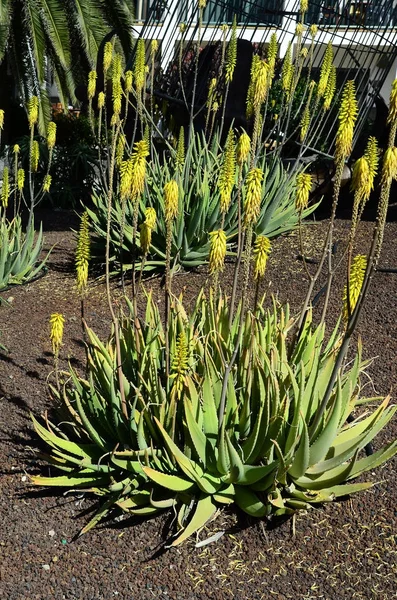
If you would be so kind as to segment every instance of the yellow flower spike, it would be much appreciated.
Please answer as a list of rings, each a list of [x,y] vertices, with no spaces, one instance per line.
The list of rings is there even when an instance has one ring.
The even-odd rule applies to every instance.
[[[363,285],[367,264],[367,257],[364,255],[358,255],[353,258],[350,272],[349,283],[349,300],[351,313],[353,312],[356,305]],[[343,297],[343,317],[346,324],[348,320],[348,318],[347,285],[346,287],[345,285]]]
[[[391,183],[392,179],[397,179],[397,147],[388,147],[384,153],[382,169],[382,183]]]
[[[61,313],[52,313],[50,319],[50,338],[54,355],[57,355],[62,344],[63,338],[65,318]]]
[[[220,192],[220,210],[225,215],[229,208],[231,200],[231,196],[235,182],[236,160],[235,138],[233,130],[231,129],[228,134],[225,147],[224,158],[220,171],[217,186]]]
[[[145,84],[145,74],[146,76],[145,67],[145,42],[143,38],[140,38],[137,43],[137,48],[135,58],[134,69],[134,73],[135,85],[137,92],[141,92]]]
[[[32,172],[36,172],[38,168],[39,160],[39,145],[38,141],[34,140],[32,143],[30,156],[31,164],[31,168]]]
[[[269,69],[269,77],[271,81],[274,77],[275,67],[278,51],[278,42],[277,37],[274,32],[271,36],[267,54],[267,57]]]
[[[152,56],[156,54],[158,50],[159,46],[158,40],[152,40],[151,43],[151,52]]]
[[[300,3],[300,12],[302,13],[306,13],[308,9],[308,0],[301,0]]]
[[[184,379],[189,367],[189,348],[184,331],[180,332],[177,338],[175,346],[175,350],[172,361],[170,379],[173,379],[173,391],[174,389],[178,398],[181,394],[184,386]]]
[[[236,154],[237,163],[240,167],[247,160],[250,154],[251,148],[251,140],[249,136],[245,131],[240,136],[237,143]]]
[[[332,64],[331,67],[328,79],[326,88],[324,94],[324,100],[323,107],[324,111],[329,110],[335,93],[336,87],[336,67]]]
[[[17,144],[15,144],[13,148],[14,155],[15,153],[16,155],[19,154],[20,150],[20,146]]]
[[[303,112],[300,123],[300,141],[303,142],[306,137],[309,128],[310,122],[310,112],[309,107],[307,104]]]
[[[199,9],[203,10],[204,8],[205,10],[206,6],[207,0],[198,0],[198,5]]]
[[[51,175],[47,174],[46,174],[43,181],[43,192],[48,193],[50,190],[52,179]]]
[[[309,29],[312,39],[313,41],[318,32],[318,26],[316,24],[312,24]]]
[[[88,79],[87,92],[87,96],[89,100],[92,100],[95,95],[96,89],[96,84],[97,74],[95,70],[93,70],[89,72]]]
[[[237,30],[236,16],[234,16],[233,21],[231,36],[227,49],[226,57],[225,70],[225,79],[226,83],[230,83],[233,78],[235,69],[237,62],[237,35],[236,28]]]
[[[288,99],[290,93],[293,77],[292,49],[291,41],[287,49],[284,59],[282,67],[281,76],[281,82],[282,88]]]
[[[212,110],[215,114],[219,109],[219,105],[218,101],[214,101],[212,105]]]
[[[259,216],[262,197],[262,183],[264,178],[264,174],[262,170],[258,168],[254,168],[249,171],[247,176],[245,185],[246,189],[244,205],[244,227],[246,228],[256,222]]]
[[[9,171],[8,167],[4,167],[3,171],[2,182],[2,186],[0,195],[1,199],[1,203],[4,209],[6,209],[8,205],[9,196],[10,192],[9,175]]]
[[[298,22],[296,26],[295,35],[298,37],[302,36],[302,35],[304,31],[304,26],[302,22]]]
[[[215,93],[217,84],[217,79],[213,77],[210,81],[208,91],[208,96],[207,100],[206,105],[210,110],[211,108]]]
[[[257,54],[254,54],[252,58],[251,68],[250,73],[250,81],[248,90],[246,103],[247,105],[247,118],[251,117],[254,111],[253,99],[255,82],[257,74],[259,64],[260,60],[261,60]]]
[[[156,211],[154,208],[150,207],[146,209],[145,214],[145,222],[147,226],[151,229],[154,229],[156,225],[157,215],[156,216]]]
[[[306,208],[308,204],[309,196],[312,185],[312,178],[310,174],[302,172],[298,174],[296,178],[296,199],[295,204],[297,212],[300,212]]]
[[[126,139],[124,134],[120,134],[118,139],[117,142],[115,158],[116,164],[117,167],[120,168],[123,161],[125,147],[126,143]]]
[[[125,200],[131,197],[132,175],[133,163],[132,158],[127,159],[129,160],[121,161],[119,169],[120,169],[120,187],[119,191],[121,200]]]
[[[90,256],[90,243],[89,220],[89,216],[87,212],[84,212],[81,219],[79,234],[77,244],[75,261],[76,269],[76,286],[79,292],[83,293],[87,287],[88,279],[88,272]]]
[[[50,150],[54,148],[56,141],[56,132],[57,128],[55,122],[51,122],[48,124],[47,135],[47,145]]]
[[[374,180],[378,171],[379,161],[379,152],[378,143],[376,137],[370,136],[368,140],[367,146],[364,155],[368,162],[369,168],[369,173],[371,184],[371,191],[373,188]]]
[[[176,158],[175,162],[176,168],[177,170],[182,171],[184,166],[185,160],[185,145],[184,132],[184,128],[182,125],[179,132],[179,136],[176,151]]]
[[[329,77],[331,72],[333,61],[333,49],[332,42],[329,42],[327,46],[321,66],[320,70],[320,74],[319,81],[317,89],[317,95],[320,99],[324,94],[327,87]]]
[[[209,270],[210,274],[213,274],[217,272],[223,271],[224,267],[224,263],[226,255],[227,245],[227,240],[225,232],[221,229],[214,231],[210,232]]]
[[[139,196],[143,193],[145,180],[147,163],[146,159],[149,154],[149,148],[147,140],[144,139],[134,144],[134,151],[131,158],[132,164],[131,196],[133,199]]]
[[[260,235],[256,238],[253,252],[254,258],[254,278],[257,279],[263,277],[265,273],[267,264],[268,257],[271,251],[271,247],[270,240],[266,236]]]
[[[32,128],[37,123],[38,119],[39,100],[37,96],[33,96],[29,99],[28,106],[28,116],[29,128]]]
[[[99,92],[98,97],[97,105],[99,110],[100,110],[104,107],[105,101],[105,96],[104,92]]]
[[[140,241],[142,252],[146,255],[149,251],[151,243],[152,232],[156,224],[156,212],[154,208],[148,207],[145,212],[145,222],[141,226],[140,237]]]
[[[389,110],[387,120],[387,124],[391,124],[396,123],[397,117],[397,80],[396,78],[393,82],[391,91],[390,95],[389,106]]]
[[[103,70],[105,74],[106,74],[111,65],[113,54],[113,47],[112,43],[109,41],[107,42],[106,42],[104,47],[103,66]]]
[[[363,198],[368,199],[371,191],[370,174],[370,170],[368,162],[365,156],[363,156],[356,161],[353,168],[352,175],[351,190],[357,194],[359,201]]]
[[[5,113],[3,109],[0,109],[0,130],[3,130],[4,124],[4,119]]]
[[[270,79],[269,76],[269,64],[264,60],[260,60],[257,65],[253,90],[253,105],[254,109],[255,109],[261,106],[265,99],[269,88]]]
[[[146,158],[149,154],[148,145],[146,140],[142,140],[134,144],[134,151],[131,157],[127,160],[120,163],[120,197],[122,200],[130,198],[135,199],[143,193],[147,165]]]
[[[17,174],[17,187],[20,192],[23,190],[25,181],[25,172],[23,168],[19,168]]]
[[[146,222],[145,222],[141,224],[140,233],[140,244],[142,251],[144,255],[148,254],[148,253],[150,249],[152,233],[152,229],[148,226]]]
[[[121,82],[122,70],[122,59],[120,54],[116,53],[114,57],[113,63],[112,76],[112,89],[113,111],[113,115],[116,121],[121,112],[122,94],[123,94]]]
[[[179,190],[177,182],[175,180],[171,180],[165,184],[164,189],[164,197],[165,219],[167,223],[171,223],[178,215],[179,209]]]
[[[348,80],[343,90],[341,102],[338,115],[339,125],[336,138],[336,142],[335,157],[337,161],[346,159],[351,152],[355,121],[357,117],[358,109],[355,91],[355,85],[353,80]]]
[[[302,59],[306,59],[308,55],[308,48],[305,47],[301,49],[300,54],[300,55]]]
[[[129,70],[125,72],[125,89],[126,93],[130,93],[132,91],[133,81],[133,74],[131,70]]]
[[[187,27],[185,23],[181,23],[179,26],[179,29],[182,34],[186,31],[186,27]]]

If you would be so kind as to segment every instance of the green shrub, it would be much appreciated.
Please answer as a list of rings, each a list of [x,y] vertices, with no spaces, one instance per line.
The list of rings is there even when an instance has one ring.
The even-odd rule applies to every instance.
[[[19,215],[9,222],[2,218],[0,224],[0,291],[11,285],[16,285],[26,283],[36,277],[42,270],[45,264],[46,260],[41,261],[40,258],[43,243],[41,226],[36,240],[33,221],[28,226],[25,234],[23,230]]]
[[[87,531],[114,506],[135,515],[150,515],[172,507],[178,514],[177,525],[178,535],[171,544],[176,546],[204,525],[219,507],[234,503],[248,514],[257,517],[286,514],[371,487],[371,482],[352,482],[360,475],[384,462],[397,451],[397,441],[389,444],[370,456],[361,458],[359,453],[391,419],[397,407],[388,407],[389,398],[360,399],[359,375],[365,368],[359,345],[355,359],[349,368],[339,369],[337,381],[318,425],[314,424],[335,364],[340,337],[335,330],[327,343],[324,338],[324,326],[313,327],[309,318],[297,345],[290,356],[289,344],[295,321],[290,318],[288,307],[265,310],[261,304],[255,314],[248,312],[244,322],[243,337],[237,359],[228,380],[224,412],[221,406],[223,372],[236,346],[239,326],[239,310],[230,327],[228,309],[223,297],[217,302],[201,294],[189,318],[178,300],[173,303],[169,333],[171,369],[167,379],[164,354],[165,336],[158,310],[149,297],[145,317],[137,328],[130,317],[124,318],[120,330],[122,385],[120,389],[114,337],[104,346],[89,328],[88,380],[82,379],[71,369],[71,384],[64,387],[62,394],[53,390],[68,411],[58,427],[49,422],[44,426],[34,419],[37,433],[52,449],[46,460],[62,471],[64,475],[32,478],[34,484],[87,489],[105,499],[99,511],[82,531]],[[376,402],[373,412],[355,415],[353,422],[345,422],[359,404]]]
[[[150,206],[156,210],[158,227],[153,231],[150,252],[144,264],[144,270],[164,270],[166,254],[166,223],[164,217],[164,186],[174,176],[179,184],[179,214],[176,220],[172,235],[171,262],[175,271],[179,268],[189,269],[206,263],[209,252],[209,232],[221,228],[220,193],[217,186],[222,163],[223,151],[216,137],[210,145],[197,133],[189,147],[180,175],[176,168],[174,155],[160,154],[153,147],[153,158],[148,163],[148,172],[145,190],[140,202],[140,223],[143,219],[144,209]],[[269,160],[264,153],[257,165],[265,172],[260,216],[255,229],[257,234],[272,238],[295,228],[299,222],[299,215],[295,207],[295,176],[284,169],[280,160]],[[111,244],[110,254],[114,269],[119,269],[122,261],[124,269],[131,268],[131,260],[134,252],[133,229],[134,202],[129,200],[125,205],[116,196],[112,209]],[[107,197],[93,194],[94,209],[88,209],[94,233],[93,250],[97,260],[104,261],[107,219]],[[223,226],[231,248],[237,240],[238,224],[238,175],[236,171],[232,204],[226,215]],[[313,206],[303,211],[302,218],[306,217],[316,208]],[[141,263],[138,258],[136,266],[139,270]],[[136,242],[140,250],[139,235]],[[244,167],[243,178],[247,171]]]

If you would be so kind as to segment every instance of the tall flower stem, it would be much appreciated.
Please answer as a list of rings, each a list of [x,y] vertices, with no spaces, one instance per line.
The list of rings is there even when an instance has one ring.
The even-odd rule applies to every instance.
[[[193,135],[194,123],[193,125],[195,106],[195,102],[197,86],[198,72],[198,67],[200,51],[200,47],[202,31],[203,9],[200,5],[199,7],[199,12],[198,33],[197,50],[195,60],[195,65],[193,86],[192,101],[191,100],[190,115],[189,127],[188,140],[188,146]]]
[[[128,420],[128,413],[124,390],[119,331],[118,321],[113,306],[110,285],[110,241],[111,219],[113,196],[113,190],[115,163],[116,148],[118,135],[120,131],[121,123],[120,121],[116,128],[116,135],[113,134],[110,158],[109,182],[107,198],[108,201],[107,214],[106,247],[105,254],[105,268],[106,292],[109,309],[114,326],[115,341],[117,365],[117,370],[121,400],[121,406],[124,417]]]
[[[237,358],[238,353],[240,349],[244,325],[245,317],[247,296],[252,248],[253,227],[252,224],[248,226],[246,233],[246,238],[244,264],[244,279],[242,293],[240,320],[238,334],[233,353],[228,364],[227,364],[223,378],[222,388],[218,413],[219,431],[221,430],[225,414],[226,397],[228,381],[233,367]]]
[[[241,204],[242,200],[242,166],[240,166],[238,176],[237,204],[238,208],[238,232],[237,253],[237,257],[235,265],[233,283],[230,305],[229,318],[229,327],[231,326],[233,319],[239,274],[242,260],[242,252],[244,241],[244,234],[242,224],[242,208]]]

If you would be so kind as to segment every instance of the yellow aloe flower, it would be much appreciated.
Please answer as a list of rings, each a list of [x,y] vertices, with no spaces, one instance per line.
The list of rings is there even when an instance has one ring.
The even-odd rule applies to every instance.
[[[96,89],[96,84],[97,74],[95,70],[93,70],[89,72],[88,79],[87,92],[87,96],[89,100],[92,100],[95,95]]]
[[[51,340],[54,355],[57,355],[62,344],[64,329],[64,325],[65,321],[64,316],[60,313],[52,313],[50,319],[50,342]]]
[[[230,41],[227,48],[225,68],[225,77],[226,83],[230,83],[232,81],[237,61],[237,35],[236,31],[237,25],[236,20],[236,16],[234,16]]]
[[[358,255],[353,258],[350,272],[349,283],[349,301],[351,314],[354,311],[363,285],[367,264],[367,257],[364,255]],[[348,320],[348,312],[347,289],[345,285],[343,297],[343,318],[346,323]]]
[[[86,289],[88,280],[88,271],[90,256],[90,243],[89,220],[88,212],[84,212],[81,219],[79,234],[77,244],[75,261],[76,269],[76,286],[81,294]]]
[[[133,79],[133,72],[130,70],[129,70],[125,72],[125,89],[126,93],[130,93],[132,91]]]
[[[249,136],[245,131],[240,136],[237,143],[236,154],[237,164],[240,166],[246,161],[249,156],[251,149],[251,140]]]
[[[231,129],[228,135],[225,148],[224,159],[220,172],[218,182],[218,188],[220,192],[220,210],[224,215],[228,210],[230,205],[232,193],[235,181],[236,159],[235,139],[233,130]]]
[[[146,73],[145,68],[145,42],[143,38],[140,38],[137,43],[137,47],[134,66],[134,73],[135,85],[137,92],[141,92],[145,84],[145,77]]]
[[[336,138],[336,145],[335,156],[336,160],[345,160],[351,152],[355,121],[356,121],[358,110],[357,102],[355,92],[355,85],[353,80],[348,80],[343,90],[341,102],[338,115],[339,125]]]
[[[50,150],[54,148],[56,141],[56,130],[57,128],[55,122],[51,122],[48,124],[47,135],[47,145]]]
[[[8,167],[4,167],[3,172],[2,180],[1,197],[1,203],[5,210],[6,209],[8,205],[9,196],[10,192],[9,175],[9,171]]]
[[[113,47],[112,43],[110,41],[106,42],[104,47],[103,66],[103,70],[105,74],[106,74],[110,66],[112,61],[113,51]]]
[[[31,168],[32,172],[36,172],[38,168],[39,160],[39,145],[38,141],[34,140],[32,143],[30,156],[31,162]]]
[[[32,128],[37,123],[38,119],[39,100],[37,96],[33,96],[29,99],[28,106],[28,114],[29,128]]]
[[[214,231],[210,232],[210,241],[209,264],[209,269],[211,275],[215,273],[223,270],[226,253],[227,245],[227,241],[225,232],[221,229]]]
[[[310,174],[306,173],[299,173],[296,178],[296,199],[295,204],[297,212],[300,212],[306,208],[308,204],[309,196],[312,184],[312,178]]]
[[[249,172],[247,176],[245,185],[246,189],[244,205],[244,226],[245,228],[255,223],[259,216],[262,197],[262,185],[264,174],[262,170],[258,168],[252,168]]]
[[[254,278],[256,279],[260,278],[264,276],[267,264],[267,260],[269,255],[271,251],[271,247],[270,240],[266,236],[260,235],[256,238],[253,252],[254,258]]]
[[[51,175],[47,174],[46,174],[43,181],[43,192],[48,193],[50,190],[52,179]]]
[[[179,190],[177,182],[175,180],[171,180],[165,184],[164,189],[164,196],[165,218],[166,222],[170,223],[177,217],[179,209]]]
[[[99,110],[100,110],[104,107],[105,101],[105,96],[104,92],[99,92],[98,97],[97,105]]]
[[[18,189],[20,192],[22,191],[24,187],[25,177],[25,172],[23,168],[19,168],[17,174],[17,185]]]

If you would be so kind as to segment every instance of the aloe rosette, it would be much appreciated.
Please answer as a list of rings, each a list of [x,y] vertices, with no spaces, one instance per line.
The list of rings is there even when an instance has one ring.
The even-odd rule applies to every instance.
[[[390,421],[397,407],[389,405],[389,398],[360,399],[359,377],[365,366],[359,344],[354,363],[340,370],[329,401],[316,426],[315,421],[335,364],[339,336],[336,328],[328,343],[324,339],[324,326],[315,327],[308,321],[292,354],[289,350],[290,333],[295,323],[289,316],[288,307],[259,308],[246,316],[241,347],[235,367],[229,376],[224,414],[220,414],[220,402],[225,362],[229,361],[238,337],[239,311],[229,327],[228,307],[222,297],[218,302],[201,294],[192,314],[188,316],[179,300],[173,299],[169,336],[172,359],[170,377],[166,379],[164,358],[165,336],[158,310],[149,296],[145,316],[136,330],[130,317],[124,319],[120,332],[124,394],[120,393],[114,338],[104,345],[91,329],[87,329],[89,354],[88,379],[81,378],[71,369],[71,384],[55,394],[62,402],[64,414],[58,426],[47,420],[45,426],[33,417],[36,431],[51,449],[46,461],[64,473],[48,477],[36,476],[31,479],[37,485],[82,488],[104,498],[99,511],[81,531],[85,533],[115,506],[135,515],[151,515],[171,507],[177,511],[177,535],[170,544],[178,545],[207,523],[221,506],[235,504],[252,517],[266,517],[284,515],[372,487],[372,482],[354,482],[356,478],[386,461],[397,452],[397,441],[392,442],[367,457],[359,453]],[[359,413],[348,423],[348,417],[362,404],[377,405],[372,412]],[[122,411],[122,397],[127,403],[127,418]]]

